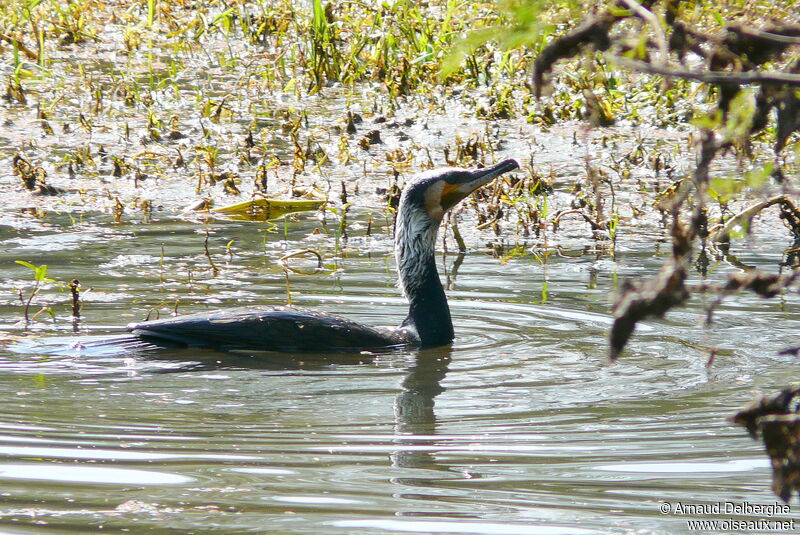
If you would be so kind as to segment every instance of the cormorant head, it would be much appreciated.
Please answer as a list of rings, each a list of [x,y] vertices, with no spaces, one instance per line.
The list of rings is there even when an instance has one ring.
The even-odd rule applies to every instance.
[[[404,189],[400,201],[395,230],[395,252],[398,265],[399,285],[405,295],[410,299],[425,281],[425,270],[432,270],[435,277],[435,266],[433,262],[433,254],[439,225],[445,213],[474,191],[504,173],[518,168],[519,164],[513,159],[508,159],[492,166],[473,170],[457,168],[446,168],[427,171],[416,176]]]
[[[520,167],[515,159],[508,159],[492,166],[471,170],[459,168],[443,168],[431,170],[418,174],[408,185],[402,194],[400,205],[401,210],[410,208],[414,211],[421,211],[432,220],[437,222],[441,220],[445,213],[474,191],[502,174]]]

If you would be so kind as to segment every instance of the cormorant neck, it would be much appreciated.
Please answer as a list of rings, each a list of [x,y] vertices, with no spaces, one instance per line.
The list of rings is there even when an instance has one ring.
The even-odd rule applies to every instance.
[[[436,346],[450,344],[455,336],[445,293],[439,278],[435,262],[435,243],[440,221],[431,218],[421,210],[408,209],[398,214],[395,241],[395,249],[400,287],[409,301],[409,314],[400,327],[417,334],[422,346]]]
[[[422,280],[418,282],[408,294],[409,304],[409,313],[401,327],[415,330],[420,340],[421,345],[429,347],[445,345],[451,343],[454,337],[454,331],[447,299],[436,269],[435,259],[433,255],[424,260],[425,266]]]

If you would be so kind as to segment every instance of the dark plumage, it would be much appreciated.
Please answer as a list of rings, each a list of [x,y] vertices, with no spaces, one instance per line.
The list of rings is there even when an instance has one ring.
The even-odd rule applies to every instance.
[[[285,306],[265,307],[253,306],[218,310],[161,320],[132,324],[127,327],[133,334],[145,340],[174,346],[207,347],[222,349],[253,349],[273,351],[323,351],[330,350],[343,351],[403,345],[412,341],[400,331],[377,328],[316,310]]]
[[[214,348],[225,350],[240,349],[301,352],[354,351],[405,345],[422,346],[439,346],[452,342],[454,333],[447,300],[436,269],[434,254],[436,237],[443,215],[471,192],[502,174],[518,167],[516,160],[509,159],[490,167],[474,170],[448,168],[429,171],[416,176],[404,190],[399,205],[395,237],[395,249],[400,288],[409,301],[409,314],[399,328],[393,330],[374,327],[322,312],[292,307],[245,307],[213,311],[167,319],[130,324],[127,329],[139,339],[158,345]]]

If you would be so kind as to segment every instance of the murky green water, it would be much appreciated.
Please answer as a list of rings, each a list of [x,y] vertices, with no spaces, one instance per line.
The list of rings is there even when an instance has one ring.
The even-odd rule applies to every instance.
[[[776,352],[798,341],[797,295],[765,302],[750,296],[731,297],[718,311],[713,331],[697,327],[703,316],[701,301],[642,327],[620,362],[610,366],[605,355],[610,296],[621,277],[649,277],[660,265],[658,233],[619,243],[616,261],[575,250],[550,255],[544,264],[528,253],[502,263],[480,247],[468,252],[454,275],[455,255],[445,256],[457,339],[452,349],[349,356],[227,355],[189,350],[144,354],[112,347],[70,347],[74,340],[107,335],[159,305],[166,314],[178,300],[181,313],[242,304],[280,304],[286,301],[286,280],[276,259],[289,250],[314,246],[325,256],[325,273],[289,276],[295,302],[383,325],[398,324],[406,310],[394,286],[393,262],[385,228],[366,237],[364,214],[354,216],[348,239],[337,256],[335,236],[311,213],[275,225],[218,221],[207,223],[171,218],[115,224],[109,216],[48,215],[42,219],[6,214],[0,226],[0,277],[7,291],[0,296],[1,336],[22,338],[0,348],[0,517],[1,533],[430,533],[689,533],[688,519],[768,519],[758,514],[693,515],[661,512],[662,504],[773,503],[768,463],[761,446],[725,420],[758,389],[774,391],[794,379],[800,365]],[[14,287],[29,287],[29,271],[13,263],[18,258],[49,265],[49,274],[62,281],[78,277],[86,288],[83,320],[76,334],[67,318],[69,296],[49,287],[33,303],[52,305],[60,318],[23,333]],[[754,240],[739,251],[742,262],[776,270],[784,244],[778,237]],[[213,278],[202,249],[206,228],[210,231],[209,248],[221,273]],[[719,279],[733,267],[712,263],[711,280]],[[705,367],[709,347],[720,348],[714,365]]]

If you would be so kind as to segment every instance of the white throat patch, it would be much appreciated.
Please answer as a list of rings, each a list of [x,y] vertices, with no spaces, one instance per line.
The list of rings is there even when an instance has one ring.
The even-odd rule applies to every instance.
[[[398,273],[398,285],[406,299],[415,291],[424,279],[424,272],[427,266],[428,259],[434,255],[435,242],[441,220],[431,218],[422,207],[417,207],[404,203],[406,195],[405,190],[401,198],[400,205],[403,209],[398,213],[395,232],[395,251]]]

